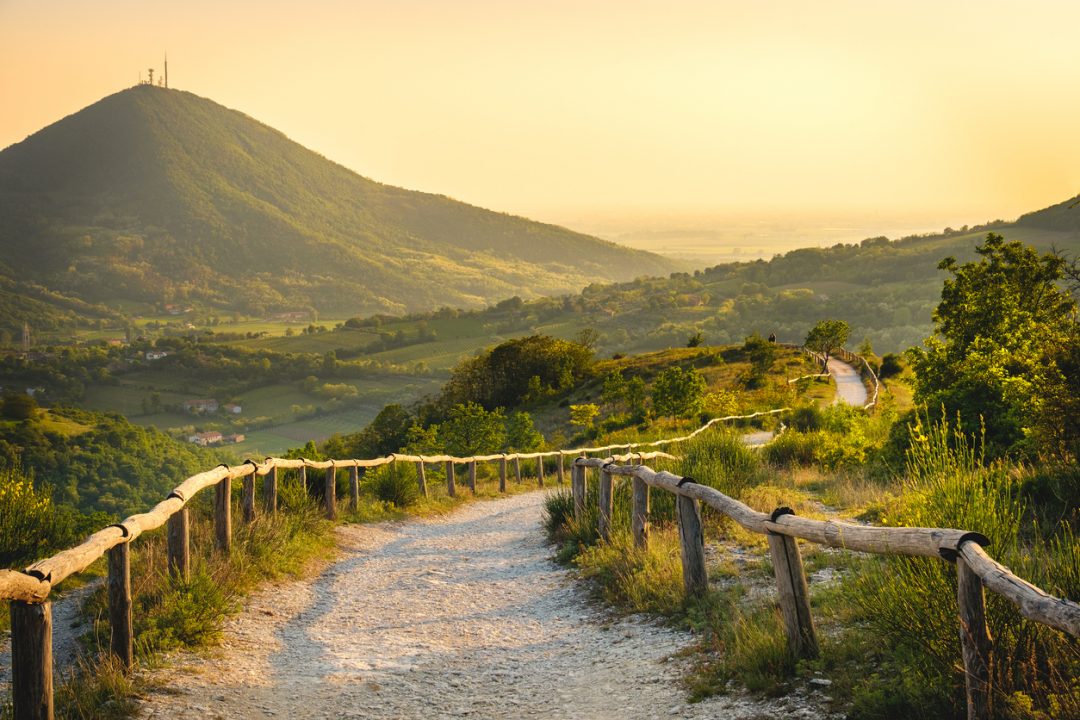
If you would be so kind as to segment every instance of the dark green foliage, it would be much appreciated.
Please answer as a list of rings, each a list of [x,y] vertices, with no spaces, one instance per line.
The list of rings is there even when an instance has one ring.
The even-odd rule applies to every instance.
[[[672,366],[660,372],[654,381],[652,390],[653,408],[658,415],[666,415],[673,418],[693,416],[704,408],[704,396],[707,386],[705,379],[696,369],[686,369],[679,366]]]
[[[834,320],[820,320],[811,328],[804,341],[804,345],[809,349],[824,355],[826,362],[833,352],[842,347],[847,341],[850,335],[850,327],[846,321]]]
[[[474,401],[463,404],[457,404],[449,408],[443,420],[438,424],[437,435],[438,441],[444,452],[459,457],[463,457],[494,452],[504,446],[507,436],[505,415],[501,407],[489,412]]]
[[[38,406],[33,398],[24,394],[11,394],[3,397],[2,402],[0,402],[0,417],[17,421],[21,421],[33,418]]]
[[[72,436],[56,433],[38,421],[26,421],[11,425],[0,425],[0,462],[27,468],[36,480],[52,486],[56,503],[73,506],[84,512],[100,511],[117,516],[143,511],[165,497],[171,489],[188,476],[214,466],[219,462],[215,453],[174,439],[154,429],[136,426],[117,414],[104,414],[66,408],[53,408],[50,415],[89,426],[88,431]]]
[[[775,343],[770,342],[755,332],[744,341],[743,350],[751,365],[750,375],[747,383],[748,387],[759,387],[775,361],[777,351]]]
[[[1019,242],[1006,243],[1001,235],[990,234],[976,250],[980,260],[960,265],[951,257],[941,261],[940,267],[949,272],[934,316],[935,335],[925,341],[926,348],[912,349],[916,401],[930,408],[944,407],[947,416],[959,414],[966,434],[975,433],[983,423],[990,452],[995,455],[1014,450],[1034,439],[1044,449],[1068,454],[1077,441],[1080,422],[1080,406],[1072,392],[1080,386],[1080,331],[1077,326],[1076,302],[1055,284],[1063,277],[1064,259],[1056,254],[1039,255],[1034,249]]]
[[[121,299],[150,305],[194,300],[253,313],[311,308],[346,313],[427,310],[446,304],[466,306],[503,298],[527,286],[532,292],[555,293],[579,288],[594,278],[629,278],[646,271],[674,269],[672,261],[560,228],[474,207],[440,196],[396,188],[364,178],[288,140],[284,135],[244,115],[187,92],[140,86],[110,96],[0,152],[0,243],[8,276],[19,283],[20,293],[30,281],[91,303]]]
[[[417,477],[414,469],[410,467],[404,467],[395,462],[388,465],[382,466],[374,470],[366,483],[368,488],[377,499],[400,508],[408,507],[419,499],[419,489]]]
[[[506,446],[509,451],[533,451],[539,449],[544,444],[544,437],[536,428],[532,417],[528,412],[520,411],[514,413],[506,422]]]
[[[881,379],[886,379],[900,374],[904,369],[902,356],[894,353],[888,353],[882,357],[878,374]]]
[[[457,366],[443,391],[440,401],[445,404],[476,402],[488,409],[516,406],[527,400],[538,400],[547,395],[569,389],[591,373],[594,361],[592,350],[577,342],[562,340],[544,335],[534,335],[507,341]]]

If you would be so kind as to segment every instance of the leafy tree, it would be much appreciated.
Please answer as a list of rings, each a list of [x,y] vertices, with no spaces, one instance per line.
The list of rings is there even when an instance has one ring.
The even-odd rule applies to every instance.
[[[678,366],[672,366],[659,373],[654,383],[652,393],[654,407],[657,413],[670,416],[674,420],[679,417],[685,417],[700,412],[704,407],[704,398],[707,385],[703,376],[695,369],[685,369]]]
[[[690,348],[698,347],[702,345],[704,341],[704,336],[701,331],[697,331],[688,338],[686,346]]]
[[[604,377],[601,395],[602,402],[614,411],[617,407],[626,400],[627,382],[624,378],[621,371],[613,371]]]
[[[743,349],[751,366],[750,385],[757,386],[762,382],[775,361],[777,351],[775,343],[769,342],[759,334],[755,332],[745,340]]]
[[[595,418],[599,415],[600,409],[596,404],[579,404],[577,405],[570,405],[570,424],[586,429],[592,428]]]
[[[846,343],[850,334],[850,326],[843,320],[821,320],[810,330],[804,342],[805,347],[823,355],[824,359],[823,366],[826,367],[831,354]]]
[[[5,397],[0,408],[0,416],[8,419],[21,421],[33,418],[38,407],[36,401],[28,395],[22,394],[12,394]]]
[[[532,451],[541,447],[544,441],[544,436],[536,429],[532,416],[527,412],[521,411],[513,414],[506,423],[506,448],[511,451]]]
[[[1075,446],[1075,428],[1080,425],[1076,404],[1067,399],[1080,378],[1080,369],[1070,360],[1077,358],[1077,307],[1071,296],[1056,285],[1063,276],[1065,259],[1053,254],[1039,255],[1035,249],[1020,242],[1005,242],[1002,236],[991,233],[976,250],[979,260],[963,264],[948,256],[938,266],[949,273],[933,316],[935,334],[911,352],[916,401],[933,410],[943,407],[948,414],[959,413],[965,432],[977,432],[983,423],[989,453],[1000,454],[1040,435],[1051,443]]]
[[[414,422],[413,416],[399,404],[390,404],[385,406],[367,427],[346,440],[347,456],[364,458],[384,456],[401,450],[408,442],[408,433]]]
[[[644,421],[647,415],[646,401],[647,397],[647,387],[645,382],[640,376],[635,376],[626,382],[626,387],[625,394],[627,407],[632,419],[637,422]]]
[[[437,437],[446,452],[462,457],[493,452],[502,447],[506,440],[506,420],[502,407],[492,411],[488,411],[476,403],[454,405],[438,428]]]

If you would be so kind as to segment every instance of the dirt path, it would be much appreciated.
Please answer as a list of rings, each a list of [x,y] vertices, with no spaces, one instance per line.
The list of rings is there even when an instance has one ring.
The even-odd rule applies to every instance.
[[[824,717],[801,697],[753,701],[733,694],[690,706],[678,684],[680,661],[669,658],[692,640],[689,636],[637,618],[614,619],[590,605],[581,588],[566,571],[551,563],[540,525],[544,493],[536,492],[495,501],[473,503],[441,518],[339,528],[342,556],[315,580],[268,587],[251,598],[245,611],[229,621],[223,646],[204,656],[182,654],[154,675],[164,686],[144,701],[142,718],[431,718],[454,717],[493,718],[699,718]]]
[[[859,407],[864,406],[868,400],[868,393],[860,375],[851,365],[835,358],[830,358],[828,362],[828,370],[831,374],[836,384],[836,401]]]

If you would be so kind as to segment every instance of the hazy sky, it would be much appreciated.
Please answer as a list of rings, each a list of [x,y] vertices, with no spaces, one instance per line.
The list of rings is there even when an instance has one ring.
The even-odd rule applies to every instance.
[[[170,83],[251,115],[326,156],[376,180],[444,194],[496,209],[556,220],[594,212],[677,213],[841,212],[980,220],[1009,217],[1080,193],[1080,2],[762,1],[507,0],[257,1],[0,0],[0,148],[135,81],[168,50]]]

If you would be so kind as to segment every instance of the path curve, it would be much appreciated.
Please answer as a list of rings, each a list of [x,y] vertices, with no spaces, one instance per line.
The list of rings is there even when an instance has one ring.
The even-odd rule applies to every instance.
[[[861,408],[868,402],[868,393],[860,375],[853,366],[841,360],[830,357],[828,363],[828,370],[836,383],[836,398],[834,403],[843,403]]]
[[[540,524],[544,492],[534,492],[493,501],[471,503],[444,517],[338,528],[342,555],[315,580],[273,585],[250,597],[243,612],[228,621],[223,646],[206,655],[179,654],[153,677],[164,685],[144,700],[140,714],[143,718],[443,718],[756,718],[765,717],[818,718],[826,716],[802,694],[774,700],[749,699],[735,693],[688,705],[678,679],[685,668],[671,656],[693,640],[690,636],[636,617],[616,619],[592,605],[570,573],[551,563]]]

